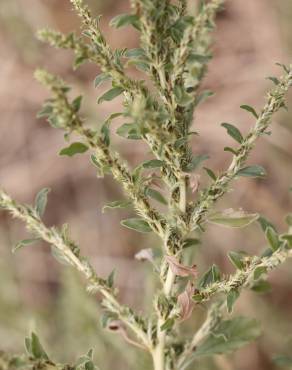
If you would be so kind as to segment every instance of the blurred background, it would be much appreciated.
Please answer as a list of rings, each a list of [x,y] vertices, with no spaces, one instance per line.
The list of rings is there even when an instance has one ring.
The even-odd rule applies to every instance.
[[[120,226],[120,219],[132,216],[130,211],[109,211],[102,215],[101,209],[105,203],[121,198],[121,191],[110,178],[98,179],[86,155],[70,158],[58,156],[58,152],[65,146],[62,133],[35,117],[47,92],[32,79],[36,66],[43,66],[61,75],[74,86],[74,92],[85,93],[83,112],[95,125],[112,112],[119,111],[120,100],[97,106],[96,99],[108,86],[94,90],[93,80],[100,70],[94,65],[84,65],[73,74],[71,66],[72,52],[54,50],[38,42],[35,37],[36,30],[48,26],[66,32],[78,29],[79,21],[72,11],[68,0],[0,0],[0,123],[0,184],[18,200],[31,203],[37,191],[44,187],[52,188],[44,221],[49,225],[69,222],[73,237],[80,243],[85,254],[89,255],[100,276],[106,276],[115,268],[122,301],[142,311],[149,306],[155,283],[151,276],[151,268],[133,259],[136,252],[145,247],[158,247],[158,241],[124,229]],[[94,348],[96,362],[102,370],[152,369],[147,357],[128,348],[120,337],[101,329],[98,300],[85,294],[81,278],[54,261],[47,246],[35,245],[12,255],[11,248],[19,240],[27,237],[27,233],[21,224],[0,212],[0,348],[16,352],[23,352],[23,338],[33,328],[57,361],[72,361],[90,348]],[[250,104],[260,108],[264,103],[264,91],[272,85],[265,77],[281,73],[275,62],[289,63],[292,59],[292,0],[247,0],[243,1],[227,1],[225,10],[218,15],[218,31],[215,36],[214,57],[204,86],[217,94],[200,107],[193,123],[201,135],[193,140],[194,153],[208,153],[211,157],[207,166],[217,170],[225,169],[231,156],[222,149],[231,142],[220,122],[233,122],[245,133],[253,122],[251,117],[238,107],[242,104]],[[269,277],[273,289],[264,296],[245,291],[237,306],[236,311],[261,319],[264,334],[258,342],[250,345],[235,354],[204,361],[194,368],[207,369],[267,370],[279,368],[272,360],[273,355],[289,353],[292,347],[292,262],[290,261]],[[242,207],[246,210],[260,212],[284,231],[284,217],[292,208],[292,193],[288,191],[292,184],[292,125],[291,121],[292,99],[290,94],[290,113],[282,112],[275,117],[271,136],[261,138],[250,160],[267,168],[268,176],[265,180],[239,180],[234,189],[218,205],[218,209]],[[250,253],[259,253],[266,243],[258,225],[253,225],[245,229],[235,232],[213,226],[209,227],[193,257],[201,273],[211,263],[217,263],[225,273],[233,271],[226,257],[227,250],[245,250]],[[138,35],[131,27],[116,31],[107,25],[112,16],[128,11],[128,2],[124,0],[90,0],[94,14],[103,14],[101,25],[112,47],[138,47]],[[131,163],[136,163],[144,157],[147,147],[115,137],[115,145]],[[204,315],[204,309],[198,309],[188,324],[196,326]],[[190,0],[191,8],[196,0]]]

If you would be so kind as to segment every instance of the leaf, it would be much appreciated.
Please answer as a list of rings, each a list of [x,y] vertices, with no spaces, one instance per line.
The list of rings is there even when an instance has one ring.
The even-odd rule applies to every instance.
[[[193,156],[193,157],[190,163],[187,164],[183,170],[187,172],[191,172],[197,168],[202,162],[210,158],[209,157],[208,155],[199,155],[197,156]]]
[[[169,320],[168,318],[160,328],[161,331],[164,331],[172,328],[175,322],[174,318],[169,318]]]
[[[221,277],[221,274],[219,269],[214,263],[202,276],[200,279],[198,284],[199,288],[204,288],[211,284],[215,282],[220,281]]]
[[[145,233],[152,232],[152,230],[148,223],[144,220],[139,218],[132,218],[130,219],[122,220],[121,223],[121,225],[127,228],[134,230],[138,232]]]
[[[177,302],[177,303],[180,307],[180,313],[181,321],[184,321],[188,319],[191,315],[194,307],[194,303],[192,299],[192,297],[194,293],[194,288],[191,282],[189,280],[185,289],[182,293],[178,295]]]
[[[38,238],[33,238],[31,239],[25,239],[20,241],[13,247],[12,251],[14,254],[17,250],[32,244],[42,239]]]
[[[197,277],[197,270],[195,265],[191,266],[192,267],[186,266],[184,265],[179,262],[175,256],[166,256],[165,258],[168,263],[170,268],[175,275],[182,277],[188,277],[190,276]]]
[[[74,111],[75,112],[77,113],[80,109],[82,101],[83,96],[82,98],[82,96],[79,96],[77,97],[73,100],[71,104]]]
[[[241,105],[240,108],[245,110],[253,114],[254,117],[258,119],[259,116],[258,115],[254,108],[248,105]]]
[[[263,294],[267,293],[271,291],[271,287],[270,283],[265,280],[260,280],[256,282],[255,282],[251,288],[251,290],[252,290],[257,293]]]
[[[254,271],[254,272],[253,276],[254,280],[258,280],[262,275],[267,273],[267,268],[263,266],[261,266],[257,267]]]
[[[124,56],[127,58],[135,58],[144,57],[146,56],[145,51],[144,49],[140,48],[133,48],[135,49],[130,49],[125,52]]]
[[[273,362],[277,365],[283,367],[291,367],[292,365],[292,357],[287,356],[283,355],[278,355],[273,357]]]
[[[224,147],[224,151],[229,152],[233,153],[231,154],[237,155],[237,151],[230,147]]]
[[[234,125],[227,123],[222,123],[221,126],[227,129],[227,133],[234,139],[239,143],[242,143],[243,139],[244,140],[242,135],[238,128],[237,129]]]
[[[176,85],[174,89],[174,93],[176,101],[178,105],[184,107],[188,105],[192,102],[194,101],[194,97],[186,92],[186,91],[182,86]]]
[[[265,232],[268,227],[271,227],[275,232],[276,230],[276,229],[274,225],[268,220],[262,216],[260,216],[257,220],[261,227],[264,232]]]
[[[168,203],[167,201],[161,193],[153,189],[149,188],[148,188],[146,193],[147,195],[148,196],[152,198],[160,203],[164,205],[167,205]]]
[[[114,284],[115,270],[113,270],[110,274],[107,279],[107,283],[108,287],[112,288]]]
[[[146,169],[150,169],[159,168],[163,166],[164,164],[164,162],[160,160],[154,159],[153,160],[149,160],[142,163],[141,166]]]
[[[100,74],[95,78],[94,83],[94,87],[96,88],[102,84],[104,82],[110,80],[110,76],[109,75],[105,73],[102,73]]]
[[[137,28],[139,20],[139,18],[137,15],[129,14],[120,14],[112,19],[110,22],[110,26],[114,27],[115,28],[119,28],[124,27],[130,25],[135,26],[133,27]]]
[[[86,145],[80,142],[77,142],[73,143],[69,146],[65,148],[62,149],[59,153],[59,155],[63,156],[63,155],[71,157],[77,154],[81,154],[85,152],[89,149]]]
[[[42,217],[45,211],[47,203],[47,197],[50,190],[49,188],[42,188],[44,189],[40,190],[36,196],[35,201],[35,209],[39,217]]]
[[[281,240],[286,241],[288,244],[289,248],[292,248],[292,234],[282,234],[281,236]]]
[[[265,234],[267,241],[268,241],[270,246],[273,251],[275,251],[279,248],[281,243],[280,242],[279,237],[275,230],[273,228],[269,227],[268,226],[265,232]]]
[[[137,125],[133,123],[125,123],[117,129],[116,133],[120,136],[125,138],[135,140],[139,140],[141,139],[141,135],[139,132]]]
[[[195,354],[197,357],[204,356],[209,356],[217,354],[229,353],[239,349],[240,348],[259,337],[261,332],[260,327],[257,320],[243,317],[238,317],[231,320],[222,321],[196,349]]]
[[[127,200],[118,200],[109,203],[104,206],[103,205],[102,212],[104,213],[106,209],[123,209],[129,207],[131,204],[131,202]]]
[[[231,262],[234,266],[236,268],[240,270],[244,269],[244,261],[243,263],[244,254],[242,253],[232,251],[228,253],[228,257]]]
[[[280,84],[280,80],[276,77],[270,76],[266,78],[271,81],[276,85],[279,85]]]
[[[70,266],[71,265],[69,261],[68,261],[64,255],[59,249],[52,245],[51,248],[51,253],[52,255],[57,261],[59,263],[66,266]]]
[[[233,307],[240,294],[238,290],[234,289],[233,289],[228,293],[227,297],[227,301],[226,299],[228,313],[232,313],[233,309]]]
[[[45,360],[49,360],[48,356],[44,350],[38,338],[35,333],[34,334],[32,331],[30,339],[28,336],[25,340],[25,346],[28,353],[34,359]]]
[[[253,222],[258,219],[259,215],[257,214],[252,214],[244,213],[246,212],[240,210],[238,211],[234,211],[233,209],[229,209],[222,212],[218,212],[210,215],[208,219],[208,222],[218,225],[225,226],[225,227],[240,228],[245,227],[247,226]]]
[[[123,88],[119,87],[115,87],[109,90],[101,96],[98,100],[98,104],[99,104],[105,101],[110,101],[112,100],[121,94],[124,90]]]
[[[188,238],[186,239],[185,239],[183,243],[183,247],[184,249],[187,248],[200,244],[200,240],[196,238]]]
[[[267,174],[265,170],[262,166],[255,165],[253,166],[248,166],[241,169],[236,173],[236,176],[249,177],[265,177]]]
[[[212,180],[216,181],[217,177],[215,174],[210,168],[204,167],[204,169]]]

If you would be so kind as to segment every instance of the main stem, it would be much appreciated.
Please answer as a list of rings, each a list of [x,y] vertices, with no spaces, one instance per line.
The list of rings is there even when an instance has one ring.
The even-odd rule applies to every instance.
[[[166,330],[160,330],[166,319],[159,317],[157,324],[157,343],[155,348],[154,348],[152,353],[154,365],[154,370],[166,370],[165,365],[165,352]],[[169,267],[168,268],[167,275],[164,283],[163,290],[165,296],[168,297],[170,296],[175,280],[175,275]],[[181,212],[184,213],[186,212],[186,178],[182,178],[180,186],[180,194],[179,207]]]

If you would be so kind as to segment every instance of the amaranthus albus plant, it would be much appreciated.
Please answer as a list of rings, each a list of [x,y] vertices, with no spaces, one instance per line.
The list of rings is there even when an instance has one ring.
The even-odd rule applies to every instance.
[[[124,189],[125,199],[107,204],[109,208],[133,207],[138,217],[120,221],[122,225],[139,232],[156,234],[161,242],[161,257],[155,257],[151,248],[138,251],[137,258],[146,260],[154,265],[153,273],[158,275],[160,285],[153,298],[153,311],[147,316],[140,316],[129,307],[121,304],[112,273],[108,278],[100,277],[69,235],[68,225],[48,228],[42,221],[49,189],[40,190],[33,206],[20,204],[0,188],[0,206],[25,223],[33,238],[16,244],[15,251],[41,239],[50,244],[54,257],[83,273],[89,293],[100,293],[105,314],[103,320],[104,326],[121,334],[127,342],[152,356],[154,370],[186,370],[201,357],[232,352],[258,337],[260,333],[259,323],[253,319],[229,316],[243,289],[260,288],[268,273],[292,256],[292,215],[287,216],[287,232],[279,233],[271,223],[257,213],[250,214],[241,210],[217,210],[216,203],[240,177],[265,177],[265,170],[261,166],[246,163],[256,141],[269,132],[273,115],[285,106],[285,96],[292,83],[292,66],[281,65],[283,76],[270,78],[274,85],[267,94],[264,106],[257,111],[249,105],[240,106],[250,114],[251,128],[245,137],[237,127],[229,123],[221,124],[234,140],[234,147],[225,148],[231,155],[230,166],[217,173],[209,168],[202,168],[210,178],[208,186],[201,188],[196,176],[207,156],[203,154],[193,154],[191,144],[193,118],[196,108],[212,93],[202,90],[201,86],[210,58],[211,36],[217,12],[222,9],[224,0],[201,1],[196,14],[187,14],[187,0],[130,0],[132,13],[119,15],[110,22],[112,27],[134,26],[140,33],[140,48],[111,50],[99,26],[99,19],[94,18],[84,0],[70,0],[82,23],[82,36],[72,33],[68,35],[47,29],[39,31],[39,38],[57,48],[70,49],[75,53],[74,69],[87,62],[95,64],[102,70],[94,82],[96,87],[109,80],[113,87],[98,98],[98,105],[122,95],[124,109],[119,113],[114,112],[97,127],[87,125],[86,119],[79,114],[83,97],[70,98],[68,85],[60,78],[42,69],[35,71],[36,79],[51,91],[51,96],[45,103],[38,117],[46,117],[51,126],[64,131],[66,140],[70,142],[71,134],[77,134],[81,139],[63,149],[59,154],[68,156],[88,152],[92,163],[99,176],[110,174]],[[235,228],[245,227],[255,221],[259,221],[266,236],[267,248],[262,254],[254,255],[230,251],[228,256],[236,271],[231,276],[224,275],[215,264],[199,275],[200,266],[185,264],[186,249],[196,245],[201,234],[207,232],[209,223]],[[118,128],[117,134],[129,140],[140,140],[146,144],[154,156],[132,169],[115,149],[111,134],[111,123],[117,116],[128,121]],[[21,367],[51,369],[69,367],[54,363],[45,352],[36,335],[32,333],[26,340],[27,357],[1,356],[2,369]],[[179,330],[182,322],[190,319],[193,310],[203,303],[207,307],[205,321],[192,337],[184,337]],[[71,367],[89,370],[97,368],[92,361],[92,350]],[[134,66],[146,75],[146,81],[133,79],[127,73],[127,66]]]

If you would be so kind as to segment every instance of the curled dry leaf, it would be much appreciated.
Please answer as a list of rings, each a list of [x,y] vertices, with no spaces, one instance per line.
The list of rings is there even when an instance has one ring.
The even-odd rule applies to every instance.
[[[189,281],[184,291],[178,296],[178,301],[177,299],[178,304],[180,307],[180,313],[181,321],[185,321],[186,320],[190,317],[193,310],[195,304],[191,297],[195,294],[195,289],[191,282]]]
[[[107,327],[110,331],[113,331],[122,335],[126,342],[136,347],[140,348],[144,350],[147,350],[147,348],[133,340],[129,337],[125,326],[123,322],[119,320],[114,320],[110,322]]]
[[[146,261],[153,262],[154,258],[153,251],[151,248],[141,249],[138,253],[135,254],[135,259],[139,260],[140,261]]]
[[[194,193],[198,190],[200,183],[200,175],[196,174],[192,174],[194,175],[191,175],[189,181],[190,187],[193,193]]]
[[[175,256],[165,256],[166,260],[169,264],[170,268],[175,275],[182,277],[188,277],[190,276],[197,277],[197,272],[196,265],[194,265],[190,267],[182,264],[177,260]]]

